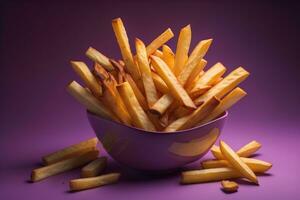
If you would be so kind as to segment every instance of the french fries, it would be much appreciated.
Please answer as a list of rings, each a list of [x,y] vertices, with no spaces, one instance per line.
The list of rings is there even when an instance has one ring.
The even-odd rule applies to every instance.
[[[109,173],[111,174],[107,174],[95,177],[85,178],[76,179],[70,180],[69,185],[71,191],[77,191],[84,190],[88,189],[102,186],[115,183],[119,180],[120,174],[121,173]]]
[[[86,56],[92,60],[93,61],[99,64],[105,68],[105,69],[109,71],[113,71],[114,69],[113,65],[111,63],[107,57],[92,47],[89,47],[86,52]]]
[[[125,82],[117,86],[119,92],[133,120],[132,120],[135,125],[139,128],[142,128],[148,131],[155,131],[155,127],[154,126],[145,112],[139,103],[129,83],[127,82]]]
[[[246,178],[254,183],[258,184],[258,181],[256,176],[254,173],[241,159],[224,141],[220,141],[220,148],[222,153],[226,159],[234,169],[235,169],[240,173]]]
[[[168,87],[165,83],[160,76],[153,72],[152,73],[152,77],[155,85],[158,91],[163,94],[167,94],[169,91]]]
[[[144,44],[141,40],[137,39],[136,40],[136,45],[137,55],[139,67],[141,74],[147,101],[150,108],[158,99],[158,95],[155,87],[154,82],[152,78],[150,66],[148,60],[148,58],[145,45]]]
[[[169,28],[165,31],[150,43],[146,48],[148,56],[150,56],[152,54],[160,47],[173,37],[174,35],[171,29]]]
[[[166,94],[162,96],[161,97],[157,102],[156,100],[155,104],[149,109],[153,112],[157,114],[162,115],[173,102],[174,99],[172,95],[168,94]]]
[[[188,25],[181,29],[178,40],[177,45],[175,56],[174,67],[174,72],[175,76],[179,75],[184,66],[186,62],[186,58],[188,57],[189,47],[190,49],[191,37],[191,27],[192,26]]]
[[[173,72],[174,69],[174,62],[175,56],[172,50],[169,46],[165,45],[163,45],[162,48],[163,55],[163,59],[165,62]]]
[[[99,151],[97,150],[93,150],[80,155],[76,157],[74,157],[57,162],[53,164],[49,165],[39,168],[33,170],[31,176],[31,180],[34,182],[39,181],[48,177],[51,176],[64,172],[80,167],[97,158]]]
[[[185,87],[188,92],[190,93],[189,91],[193,88],[195,83],[193,82],[195,82],[199,79],[196,78],[203,73],[204,73],[203,70],[207,64],[207,61],[205,59],[201,59],[201,60],[196,66],[190,74],[189,77],[185,83]]]
[[[97,176],[101,173],[102,173],[105,168],[107,164],[107,157],[102,156],[91,162],[87,165],[82,168],[81,171],[81,177],[85,178],[89,177],[93,177]]]
[[[155,56],[151,56],[152,62],[155,69],[167,85],[169,89],[172,94],[177,100],[181,102],[187,107],[192,108],[196,108],[193,102],[187,93],[184,89],[180,84],[172,72],[169,68],[165,63],[164,61],[159,58]]]
[[[237,191],[239,186],[238,185],[237,183],[233,181],[223,180],[222,182],[221,180],[222,189],[226,192],[235,192]]]
[[[92,150],[96,150],[96,146],[98,142],[98,139],[95,137],[84,141],[77,144],[72,145],[63,149],[57,151],[42,157],[42,161],[44,165],[49,165],[57,162],[62,160],[77,156],[83,153],[85,153]]]

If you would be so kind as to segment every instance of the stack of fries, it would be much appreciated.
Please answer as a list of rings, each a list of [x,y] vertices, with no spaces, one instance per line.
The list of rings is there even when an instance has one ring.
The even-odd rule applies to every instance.
[[[258,185],[258,180],[255,174],[260,174],[264,173],[269,170],[272,166],[272,164],[264,161],[252,158],[248,158],[254,154],[262,145],[256,141],[252,141],[244,146],[236,152],[232,150],[232,148],[223,141],[220,141],[220,147],[214,145],[211,149],[212,154],[217,159],[213,160],[206,160],[201,163],[203,169],[197,170],[186,171],[182,173],[181,180],[181,184],[188,184],[208,182],[217,181],[222,181],[221,183],[224,191],[229,192],[233,192],[237,191],[238,187],[237,183],[233,181],[228,181],[227,179],[245,178],[250,181]]]
[[[106,168],[107,162],[107,158],[103,156],[98,158],[99,151],[98,151],[96,146],[98,142],[98,138],[93,138],[68,147],[45,156],[42,159],[44,166],[33,170],[31,176],[31,181],[36,182],[44,179],[48,177],[68,171],[73,169],[82,167],[81,170],[81,178],[72,180],[71,179],[69,183],[71,191],[75,191],[87,189],[97,187],[114,183],[118,181],[120,174],[116,173],[103,174],[104,169]]]
[[[221,62],[215,64],[207,70],[204,69],[208,62],[204,58],[212,42],[212,38],[200,41],[190,53],[191,35],[191,26],[187,25],[180,30],[175,54],[165,43],[174,36],[170,27],[146,46],[140,39],[136,38],[135,42],[136,56],[132,52],[125,28],[121,19],[112,19],[112,25],[122,56],[122,60],[116,60],[110,59],[92,47],[88,48],[86,55],[95,63],[91,71],[84,62],[76,61],[71,61],[72,67],[84,82],[84,87],[73,80],[67,87],[68,92],[73,96],[90,111],[104,118],[112,120],[149,131],[163,131],[170,132],[187,129],[209,122],[219,116],[245,96],[246,92],[236,86],[247,78],[250,74],[240,66],[223,78],[226,68]]]

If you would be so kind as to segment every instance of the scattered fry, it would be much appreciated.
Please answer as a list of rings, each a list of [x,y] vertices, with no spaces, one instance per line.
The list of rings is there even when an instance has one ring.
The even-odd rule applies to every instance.
[[[71,192],[72,191],[76,191],[88,189],[102,186],[115,183],[119,180],[120,174],[121,173],[109,173],[111,174],[107,174],[95,177],[85,178],[76,179],[70,180],[69,184]]]
[[[221,181],[222,189],[226,192],[237,192],[239,186],[236,182],[232,181],[225,180]]]
[[[101,173],[102,173],[105,168],[107,164],[107,157],[102,156],[91,162],[87,165],[82,168],[81,171],[81,177],[85,178],[89,177],[93,177],[97,176]]]

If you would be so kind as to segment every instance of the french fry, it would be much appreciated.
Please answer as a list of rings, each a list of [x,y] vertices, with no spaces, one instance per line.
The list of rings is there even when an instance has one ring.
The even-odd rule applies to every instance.
[[[207,61],[205,59],[201,59],[201,60],[194,69],[189,76],[189,77],[185,83],[185,89],[189,92],[194,86],[194,82],[198,80],[197,77],[199,77],[200,74],[202,74],[203,70],[207,64]]]
[[[269,170],[272,166],[272,164],[261,160],[251,158],[247,158],[241,157],[241,160],[253,171],[255,171],[255,173],[263,173]],[[206,160],[208,161],[203,161],[201,164],[204,169],[216,168],[227,167],[232,167],[228,161],[226,160]]]
[[[133,90],[136,97],[139,103],[144,110],[147,110],[148,108],[146,99],[143,94],[140,90],[138,86],[137,86],[135,82],[129,74],[125,74],[125,81],[127,81],[130,85]]]
[[[34,182],[39,181],[48,177],[51,176],[64,172],[80,167],[93,160],[97,158],[99,151],[97,150],[93,150],[80,155],[79,156],[60,161],[53,164],[49,165],[39,168],[33,170],[31,176],[31,180]]]
[[[135,95],[133,90],[128,82],[125,82],[117,86],[117,88],[132,118],[132,120],[135,126],[139,128],[142,128],[148,131],[155,131],[155,127],[154,126],[145,112],[139,103]]]
[[[151,72],[152,76],[155,86],[159,92],[163,94],[167,94],[169,91],[168,87],[163,80],[162,80],[160,76],[153,72]]]
[[[212,98],[203,104],[194,111],[189,115],[178,119],[169,125],[165,130],[165,131],[169,132],[187,129],[192,127],[196,125],[204,118],[218,105],[220,101],[214,97]]]
[[[191,96],[195,97],[200,95],[204,93],[199,92],[199,88],[204,87],[202,86],[212,85],[225,73],[226,69],[223,65],[222,63],[218,62],[205,72],[201,78],[199,78],[199,79],[195,85],[190,92]]]
[[[212,97],[215,96],[220,99],[224,97],[228,92],[235,88],[235,87],[249,76],[249,72],[248,72],[244,69],[241,67],[239,67],[233,71],[228,75],[221,81],[216,85],[213,87],[208,91],[199,97],[194,101],[196,105],[201,104],[201,103],[206,101]]]
[[[175,55],[174,68],[174,72],[175,76],[178,76],[183,68],[185,64],[186,58],[188,55],[189,50],[191,41],[191,27],[192,26],[188,25],[181,29],[177,43],[177,46]]]
[[[166,127],[164,125],[160,120],[159,116],[153,113],[149,112],[147,112],[147,114],[151,121],[155,127],[157,131],[164,131],[162,130]]]
[[[172,50],[169,46],[165,45],[163,45],[162,48],[163,55],[163,59],[165,62],[169,67],[173,72],[174,65],[174,62],[175,56]]]
[[[239,185],[235,182],[233,181],[223,180],[221,181],[222,189],[226,192],[236,192],[238,189]]]
[[[168,94],[164,94],[164,95],[160,97],[158,101],[156,101],[154,105],[151,108],[150,106],[150,111],[156,114],[162,115],[173,102],[174,99],[172,95]]]
[[[79,75],[86,85],[97,98],[100,98],[102,95],[102,88],[100,84],[98,83],[96,79],[87,66],[84,62],[76,61],[71,61],[71,64],[75,72]]]
[[[203,124],[208,122],[214,119],[219,116],[223,113],[230,108],[244,97],[248,94],[245,91],[238,87],[239,88],[236,88],[228,94],[223,98],[218,106],[201,122]],[[246,155],[245,157],[247,157]]]
[[[174,36],[174,35],[171,29],[169,28],[165,31],[155,39],[146,47],[148,57],[149,56],[152,54],[159,48]]]
[[[105,168],[107,164],[107,157],[102,156],[91,162],[85,166],[81,169],[81,177],[85,178],[90,177],[94,177],[100,175],[100,173],[102,173]]]
[[[157,50],[152,54],[154,55],[162,59],[163,59],[163,52],[159,50]]]
[[[134,61],[131,51],[130,47],[129,42],[125,28],[121,19],[122,18],[117,18],[113,20],[112,19],[112,24],[115,35],[117,39],[118,44],[121,51],[122,56],[126,66],[126,68],[136,82],[139,82],[140,80],[140,74],[139,70]]]
[[[258,142],[254,140],[253,140],[239,149],[236,153],[241,157],[248,157],[250,156],[260,149],[262,145]],[[222,160],[226,158],[223,156],[221,151],[219,147],[215,145],[212,146],[211,151],[215,158]]]
[[[96,150],[96,146],[98,142],[98,140],[95,136],[94,138],[92,138],[70,146],[52,153],[42,157],[42,161],[44,165],[47,165],[55,163],[59,161],[63,160],[80,155],[80,154],[85,153],[92,150]]]
[[[108,73],[102,66],[97,63],[95,63],[94,66],[94,71],[93,71],[96,77],[98,77],[101,81],[105,80],[109,78],[109,74]]]
[[[231,147],[224,142],[225,141],[220,141],[220,148],[223,155],[233,168],[243,175],[246,178],[252,182],[258,184],[258,181],[256,176],[254,173],[241,159],[231,148]]]
[[[167,85],[169,89],[171,94],[179,101],[187,107],[192,108],[196,108],[193,102],[187,93],[184,89],[180,84],[172,72],[169,68],[165,63],[164,61],[159,58],[155,56],[151,56],[152,62],[153,65],[155,69]]]
[[[82,104],[90,111],[104,118],[113,120],[119,122],[119,121],[110,110],[106,108],[106,106],[89,92],[75,81],[72,81],[67,87],[67,91],[78,101]]]
[[[113,71],[114,69],[113,65],[111,63],[107,57],[92,47],[89,47],[86,52],[86,56],[92,60],[93,61],[99,64],[105,68],[105,69],[109,71]]]
[[[136,40],[136,48],[138,61],[139,67],[141,74],[147,101],[150,108],[158,99],[158,95],[152,77],[147,55],[146,48],[144,44],[141,40],[137,39]]]
[[[70,180],[69,185],[71,191],[77,191],[89,189],[106,185],[115,183],[119,180],[120,174],[121,173],[109,173],[111,174],[107,174],[95,177],[85,178],[76,179]]]
[[[201,60],[207,52],[212,42],[212,39],[206,39],[208,40],[204,40],[200,41],[192,52],[186,63],[178,75],[178,80],[181,84],[181,85],[185,86],[186,83],[191,74]],[[204,69],[202,68],[203,69],[198,69],[196,70],[201,71]],[[204,67],[206,65],[200,65]]]

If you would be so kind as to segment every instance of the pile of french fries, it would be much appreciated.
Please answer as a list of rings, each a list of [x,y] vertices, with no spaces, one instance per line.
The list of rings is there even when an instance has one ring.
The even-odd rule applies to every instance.
[[[220,147],[215,145],[211,148],[211,152],[215,158],[215,160],[206,160],[201,163],[203,169],[198,170],[194,170],[182,172],[181,181],[182,184],[189,184],[209,182],[216,181],[221,181],[222,189],[227,192],[233,192],[237,191],[239,186],[236,182],[227,180],[230,179],[245,178],[250,181],[258,185],[258,180],[256,174],[261,174],[267,172],[272,166],[272,164],[261,160],[247,157],[252,156],[261,147],[260,143],[254,140],[241,148],[236,152],[227,144],[223,141],[220,141]]]
[[[175,52],[166,44],[174,35],[170,27],[146,46],[142,40],[135,38],[135,45],[136,55],[132,52],[125,28],[121,19],[112,19],[112,25],[122,56],[122,60],[111,59],[90,46],[85,55],[95,63],[92,70],[82,61],[71,61],[72,67],[83,81],[84,87],[75,81],[68,84],[67,91],[73,96],[91,112],[104,118],[149,131],[159,131],[172,132],[191,128],[208,122],[215,119],[245,96],[247,92],[236,86],[249,76],[249,72],[240,67],[223,77],[227,68],[219,62],[206,69],[207,62],[204,58],[212,42],[212,38],[199,41],[191,52],[191,25],[182,28],[179,35]]]
[[[116,183],[119,179],[121,173],[113,173],[103,174],[107,164],[107,158],[103,156],[98,158],[99,151],[97,149],[98,138],[91,138],[91,139],[75,144],[63,149],[42,157],[42,161],[44,166],[33,170],[31,174],[31,181],[36,182],[42,180],[51,176],[55,175],[81,167],[81,178],[72,180],[70,180],[69,185],[71,191],[76,191],[83,190],[91,188],[99,187],[105,185]]]

